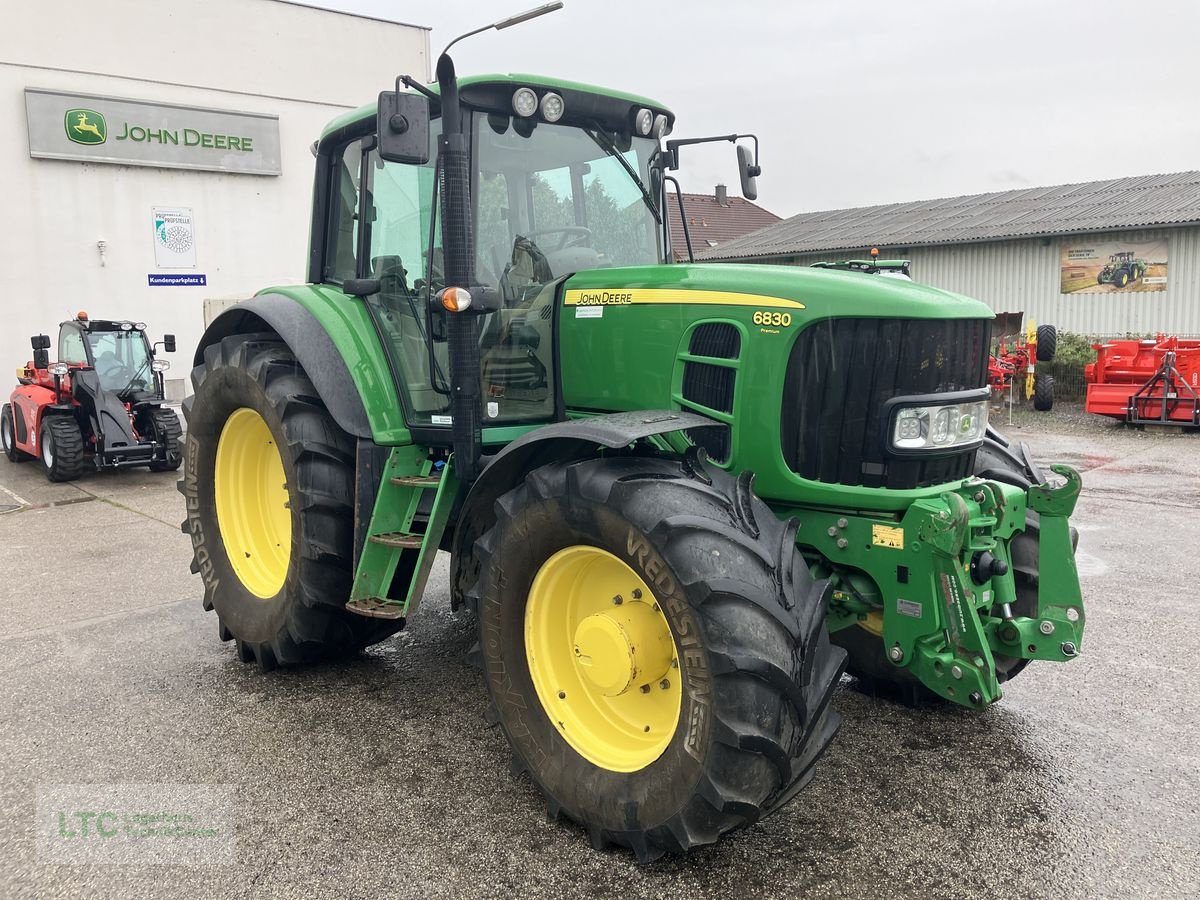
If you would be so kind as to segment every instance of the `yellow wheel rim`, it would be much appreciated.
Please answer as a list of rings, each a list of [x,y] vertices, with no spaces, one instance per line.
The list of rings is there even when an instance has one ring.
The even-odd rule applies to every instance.
[[[592,764],[611,771],[635,772],[653,763],[670,744],[679,721],[682,699],[677,650],[670,628],[649,587],[631,568],[615,556],[599,548],[577,545],[558,551],[541,566],[530,589],[525,614],[525,648],[532,681],[544,710],[569,745]]]
[[[284,585],[290,563],[292,526],[288,492],[281,454],[267,424],[259,413],[249,408],[240,408],[228,417],[219,438],[214,469],[214,487],[218,524],[227,555],[236,575],[246,589],[259,598],[273,598]]]
[[[866,618],[858,622],[859,627],[878,637],[882,637],[883,633],[883,615],[881,610],[873,609],[867,614]]]

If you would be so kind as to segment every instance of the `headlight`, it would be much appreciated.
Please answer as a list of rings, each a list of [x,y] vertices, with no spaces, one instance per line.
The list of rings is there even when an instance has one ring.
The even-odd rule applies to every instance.
[[[941,396],[898,398],[892,402],[889,432],[889,449],[898,455],[953,452],[972,448],[981,444],[986,432],[988,420],[987,390],[980,391],[958,392]]]
[[[63,362],[55,362],[48,367],[48,370],[51,375],[64,376],[68,374],[69,368],[67,363]]]
[[[161,372],[168,370],[170,367],[170,363],[168,360],[160,359],[154,359],[151,364],[152,371]]]
[[[640,108],[635,117],[635,127],[638,134],[644,136],[648,136],[651,132],[654,119],[654,113],[649,108]]]
[[[669,133],[668,128],[668,120],[665,114],[659,114],[655,117],[652,129],[652,136],[659,140]]]
[[[540,104],[541,113],[545,121],[549,123],[555,123],[561,119],[565,111],[565,104],[563,98],[556,93],[548,92],[543,97]]]
[[[532,90],[526,87],[520,87],[514,93],[512,99],[512,105],[515,113],[520,116],[525,117],[531,116],[537,111],[538,105],[538,99],[536,93]]]

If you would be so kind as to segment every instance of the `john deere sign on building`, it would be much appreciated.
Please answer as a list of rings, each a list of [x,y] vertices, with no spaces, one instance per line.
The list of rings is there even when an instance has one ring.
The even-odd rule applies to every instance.
[[[281,175],[278,117],[271,115],[191,107],[118,98],[27,88],[25,92],[30,157],[264,175]]]

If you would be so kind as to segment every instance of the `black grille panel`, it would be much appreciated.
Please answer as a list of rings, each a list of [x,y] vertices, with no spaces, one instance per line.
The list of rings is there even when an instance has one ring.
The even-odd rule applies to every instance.
[[[684,366],[682,393],[684,399],[699,405],[728,414],[732,413],[736,370],[730,368],[702,363],[688,362]]]
[[[734,326],[726,323],[705,323],[696,327],[691,336],[689,350],[692,355],[726,359],[737,359],[740,353],[740,334]]]
[[[785,380],[781,416],[782,452],[795,473],[815,481],[898,489],[907,489],[956,480],[972,474],[974,450],[936,459],[894,458],[885,453],[884,403],[893,397],[976,389],[986,386],[990,333],[990,320],[835,319],[814,324],[800,333],[792,352]]]

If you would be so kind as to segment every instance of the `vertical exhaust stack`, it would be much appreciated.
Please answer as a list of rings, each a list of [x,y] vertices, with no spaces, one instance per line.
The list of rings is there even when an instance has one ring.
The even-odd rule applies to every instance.
[[[453,60],[444,52],[437,62],[437,75],[442,103],[442,133],[439,141],[445,285],[470,290],[474,255],[471,221],[469,135],[462,132],[458,89]],[[448,329],[453,450],[460,478],[469,483],[477,476],[481,442],[481,367],[478,344],[478,321],[474,313],[462,312],[448,315]]]

